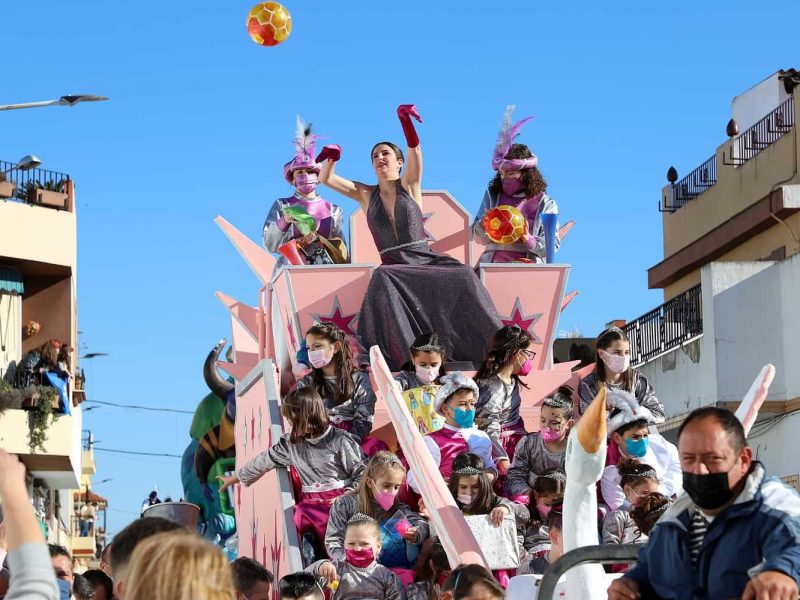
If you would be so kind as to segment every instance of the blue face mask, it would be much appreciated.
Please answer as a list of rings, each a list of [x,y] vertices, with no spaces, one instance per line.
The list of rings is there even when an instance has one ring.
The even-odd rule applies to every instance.
[[[646,455],[649,444],[649,439],[645,437],[638,440],[626,439],[626,451],[629,456],[640,458]]]
[[[71,591],[70,583],[61,579],[56,579],[59,588],[60,596],[60,600],[69,600]]]
[[[475,409],[471,409],[467,410],[459,408],[455,408],[453,411],[453,420],[459,428],[469,428],[474,425]]]

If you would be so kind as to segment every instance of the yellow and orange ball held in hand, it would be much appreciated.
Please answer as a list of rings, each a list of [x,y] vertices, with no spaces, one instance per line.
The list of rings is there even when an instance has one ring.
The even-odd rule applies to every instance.
[[[488,237],[494,242],[500,244],[509,244],[517,242],[522,238],[526,231],[527,225],[526,219],[517,208],[509,205],[501,205],[487,211],[483,219],[483,223],[484,229]]]
[[[275,46],[283,42],[289,37],[292,27],[292,22],[290,13],[283,5],[277,2],[266,2],[255,5],[251,10],[247,19],[247,30],[253,41],[262,46]]]

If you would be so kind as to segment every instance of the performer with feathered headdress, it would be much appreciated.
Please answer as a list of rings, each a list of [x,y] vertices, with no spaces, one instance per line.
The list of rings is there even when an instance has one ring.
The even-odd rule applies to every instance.
[[[526,145],[514,143],[524,124],[533,117],[527,117],[512,124],[514,105],[509,105],[506,110],[493,154],[492,167],[496,172],[485,193],[473,226],[475,241],[487,246],[480,259],[480,263],[526,262],[543,263],[545,258],[545,231],[542,214],[558,214],[558,208],[554,200],[546,194],[547,183],[538,169],[538,158]],[[496,243],[488,236],[483,223],[484,217],[490,210],[504,205],[519,209],[526,222],[526,230],[520,239],[513,243]],[[557,237],[555,244],[556,250],[560,243]]]
[[[279,266],[290,262],[294,264],[339,264],[347,262],[347,250],[342,235],[343,213],[340,207],[317,195],[318,177],[321,167],[314,159],[318,136],[312,133],[310,124],[306,124],[298,115],[294,144],[296,154],[283,168],[284,178],[296,188],[293,196],[276,200],[269,211],[263,230],[263,243],[271,252],[280,252]],[[294,239],[298,243],[290,244]]]

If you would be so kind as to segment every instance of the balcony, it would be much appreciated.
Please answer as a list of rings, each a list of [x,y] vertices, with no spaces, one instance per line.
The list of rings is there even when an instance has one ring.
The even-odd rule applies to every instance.
[[[740,135],[734,122],[728,125],[730,139],[718,147],[714,155],[679,181],[673,168],[668,174],[670,184],[663,188],[659,206],[663,214],[663,260],[648,270],[649,288],[665,288],[665,299],[669,299],[700,282],[700,267],[713,261],[758,260],[781,258],[790,255],[797,250],[789,230],[800,224],[800,176],[798,161],[800,147],[795,120],[800,94],[788,96]],[[788,228],[779,221],[788,222]]]
[[[631,363],[635,368],[642,364],[694,340],[703,334],[702,296],[701,287],[698,285],[627,324],[623,328],[630,341]]]
[[[74,206],[74,189],[69,175],[53,171],[38,169],[21,170],[18,164],[0,160],[0,199],[25,203],[58,210],[72,211]]]
[[[82,420],[81,410],[76,409],[71,416],[61,415],[53,419],[46,431],[46,439],[43,450],[39,449],[34,453],[30,446],[30,411],[14,408],[7,408],[0,416],[0,447],[10,453],[17,454],[35,476],[45,482],[53,489],[61,489],[78,488],[81,480],[81,457],[80,432]]]
[[[17,164],[0,160],[0,237],[0,262],[37,276],[62,278],[74,272],[76,261],[76,231],[74,183],[67,174],[39,169],[24,171],[16,169]]]

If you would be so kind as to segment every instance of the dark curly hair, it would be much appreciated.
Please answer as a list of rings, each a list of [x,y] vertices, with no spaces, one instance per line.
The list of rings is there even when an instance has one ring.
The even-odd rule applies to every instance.
[[[537,167],[527,169],[522,169],[521,176],[522,189],[526,198],[531,198],[547,190],[547,182]],[[523,144],[513,144],[504,158],[508,159],[529,158],[533,155],[527,146]],[[488,186],[489,190],[492,195],[498,195],[502,190],[502,179],[498,171],[494,178],[489,182]]]

